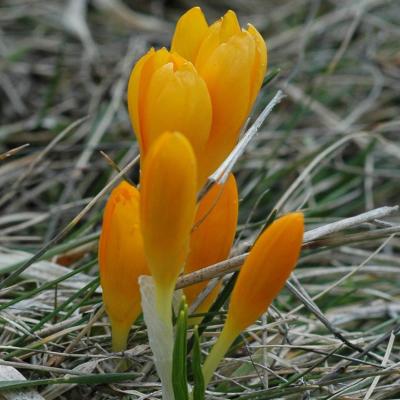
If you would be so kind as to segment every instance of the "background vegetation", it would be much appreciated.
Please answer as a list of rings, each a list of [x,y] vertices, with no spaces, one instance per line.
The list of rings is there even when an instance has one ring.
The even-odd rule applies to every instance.
[[[101,191],[115,174],[138,154],[126,107],[126,83],[133,64],[149,47],[168,46],[174,23],[180,14],[193,5],[201,5],[211,23],[230,7],[237,12],[243,24],[253,22],[266,38],[269,51],[269,78],[261,93],[252,119],[280,88],[287,96],[274,110],[235,168],[240,190],[240,223],[233,255],[243,254],[277,203],[283,212],[304,209],[308,234],[300,263],[288,288],[278,298],[266,317],[242,336],[220,368],[207,393],[208,399],[394,399],[400,396],[399,360],[400,300],[400,219],[396,206],[400,191],[400,3],[395,0],[170,0],[69,0],[4,0],[0,2],[0,348],[0,399],[74,399],[157,399],[159,389],[142,320],[132,332],[127,354],[132,364],[130,372],[114,374],[114,360],[122,356],[110,353],[110,327],[101,307],[96,256],[101,217],[107,191]],[[202,349],[206,352],[224,317],[223,311],[210,321],[203,335]],[[137,165],[127,173],[132,180],[137,182]]]

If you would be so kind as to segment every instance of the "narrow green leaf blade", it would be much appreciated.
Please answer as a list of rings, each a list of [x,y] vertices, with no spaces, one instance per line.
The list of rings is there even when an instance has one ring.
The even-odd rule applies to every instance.
[[[198,328],[196,327],[194,331],[193,339],[194,338],[193,344],[192,355],[192,368],[194,383],[193,396],[193,400],[205,400],[205,386],[203,374],[202,372],[201,361],[200,338],[199,340]]]
[[[187,313],[188,307],[183,297],[178,317],[176,327],[176,338],[173,353],[173,357],[172,380],[175,400],[189,400],[187,377]]]

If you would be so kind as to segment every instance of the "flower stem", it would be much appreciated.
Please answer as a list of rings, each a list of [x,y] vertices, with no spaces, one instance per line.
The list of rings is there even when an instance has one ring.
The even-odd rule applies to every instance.
[[[112,351],[115,352],[121,352],[125,350],[126,350],[130,327],[125,324],[121,324],[121,323],[115,321],[111,321],[112,337]]]
[[[122,324],[111,320],[112,338],[112,352],[123,352],[127,347],[127,343],[130,329],[130,325]],[[123,359],[116,365],[116,369],[119,373],[125,371],[129,368],[129,364],[127,359]]]
[[[172,304],[174,288],[172,286],[171,288],[167,287],[162,287],[156,284],[156,307],[157,313],[159,317],[165,324],[168,328],[171,327],[171,331],[173,329],[172,320]]]
[[[159,374],[162,384],[162,396],[163,400],[174,400],[174,395],[172,381],[173,346],[174,345],[173,336],[172,309],[172,303],[174,288],[174,286],[170,287],[155,285],[155,310],[161,325],[158,326],[162,329],[157,333],[162,335],[162,339],[159,337],[152,338],[158,342],[158,347],[160,352],[156,354],[154,346],[150,343],[152,348],[155,353],[157,370]],[[161,348],[159,347],[162,342]]]
[[[206,359],[203,369],[204,382],[206,388],[220,362],[223,358],[234,340],[237,337],[238,333],[230,327],[228,323],[226,323],[217,341]]]

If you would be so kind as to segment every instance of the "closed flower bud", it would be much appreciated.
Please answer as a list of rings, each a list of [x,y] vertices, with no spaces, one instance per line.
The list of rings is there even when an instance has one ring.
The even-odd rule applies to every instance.
[[[111,321],[112,331],[112,343],[113,351],[123,351],[126,347],[127,339],[131,325],[141,312],[138,279],[139,275],[148,274],[147,263],[145,259],[143,244],[139,223],[140,219],[139,210],[139,192],[135,187],[125,182],[121,182],[112,192],[105,208],[101,236],[100,236],[98,257],[100,270],[100,278],[103,294],[103,299],[107,313]]]
[[[207,23],[199,7],[195,7],[183,15],[178,22],[172,43],[172,51],[188,58],[195,66],[199,74],[206,82],[212,100],[212,126],[203,157],[199,160],[200,166],[200,181],[203,182],[207,176],[213,172],[228,155],[236,144],[240,131],[250,112],[260,88],[266,71],[267,61],[267,52],[264,40],[255,28],[250,24],[247,30],[241,29],[235,13],[231,11],[227,12],[224,17],[207,28]]]
[[[221,334],[206,361],[204,368],[205,381],[209,381],[219,362],[229,348],[234,339],[244,330],[261,316],[281,290],[296,265],[300,252],[303,238],[304,226],[304,218],[302,213],[291,213],[275,221],[263,232],[251,250],[240,271],[234,288],[232,292],[226,321]]]
[[[158,306],[166,319],[170,313],[171,301],[176,280],[184,265],[189,248],[190,232],[194,221],[196,206],[196,190],[197,186],[196,175],[196,159],[189,141],[181,133],[168,133],[163,134],[152,146],[142,168],[140,205],[141,223],[145,252],[156,287]]]
[[[234,240],[236,230],[238,214],[238,195],[236,181],[232,174],[224,185],[216,184],[211,189],[200,202],[196,215],[194,227],[192,231],[190,242],[190,250],[185,267],[185,272],[190,273],[200,269],[224,260],[228,257]],[[208,282],[203,282],[185,288],[184,291],[188,304],[191,304],[205,287]],[[215,299],[221,286],[217,285],[200,306],[196,309],[196,313],[203,313],[207,311]],[[198,320],[191,323],[198,323]]]
[[[209,135],[211,124],[211,102],[205,82],[199,75],[193,65],[178,54],[173,54],[164,48],[157,51],[151,50],[139,60],[132,71],[128,86],[128,106],[131,119],[140,147],[142,160],[145,159],[151,146],[160,135],[167,131],[179,131],[188,139],[196,155],[204,151]]]
[[[231,296],[226,324],[230,328],[239,333],[257,320],[266,310],[273,300],[279,293],[296,265],[299,256],[303,238],[304,226],[304,218],[302,213],[291,213],[273,222],[258,239],[242,267]]]

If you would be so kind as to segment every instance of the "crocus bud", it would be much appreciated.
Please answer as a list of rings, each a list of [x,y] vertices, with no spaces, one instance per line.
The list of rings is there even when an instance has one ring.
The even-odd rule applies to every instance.
[[[226,324],[232,329],[239,333],[257,320],[266,310],[273,300],[279,293],[296,265],[300,253],[304,230],[304,218],[302,213],[291,213],[277,220],[268,227],[255,244],[241,269],[231,296]]]
[[[208,357],[204,366],[204,372],[205,382],[209,381],[219,362],[223,357],[236,337],[250,325],[254,323],[266,310],[281,290],[296,265],[300,253],[304,231],[304,218],[302,213],[291,213],[273,222],[262,234],[256,242],[242,266],[232,293],[226,321],[220,336]]]
[[[157,51],[151,50],[138,61],[131,74],[128,86],[128,107],[131,120],[140,146],[142,161],[146,156],[151,146],[160,135],[167,131],[179,131],[189,140],[196,155],[203,151],[208,140],[211,123],[211,103],[206,84],[191,63],[179,55],[171,53],[163,48]]]
[[[236,180],[232,174],[224,185],[215,184],[200,202],[196,215],[194,227],[192,231],[190,242],[190,250],[185,267],[185,272],[190,273],[200,269],[224,260],[228,257],[234,240],[236,230],[238,214],[238,194]],[[188,304],[191,304],[205,287],[208,282],[203,282],[185,288],[184,291]],[[217,285],[204,301],[199,306],[196,310],[196,313],[203,313],[207,311],[215,299],[221,286]],[[192,323],[200,323],[199,319],[195,322],[191,320]]]
[[[104,211],[102,230],[100,237],[98,257],[100,270],[100,281],[103,292],[103,299],[107,313],[111,321],[112,331],[112,345],[113,351],[123,351],[126,347],[127,339],[131,325],[141,312],[138,279],[139,275],[148,274],[147,263],[145,259],[143,244],[139,223],[139,192],[135,187],[125,182],[121,182],[111,193]]]
[[[236,144],[240,131],[246,120],[261,86],[267,68],[267,52],[265,43],[259,32],[250,24],[247,30],[241,29],[235,13],[229,10],[225,16],[206,29],[207,23],[199,7],[194,7],[181,17],[177,24],[171,47],[172,51],[176,52],[189,59],[195,66],[199,74],[206,82],[212,100],[212,127],[203,155],[200,161],[199,180],[204,181],[207,176],[214,171],[227,156]]]
[[[158,305],[165,318],[170,314],[172,295],[178,275],[182,271],[189,248],[190,232],[194,221],[196,206],[196,190],[197,186],[196,175],[196,159],[189,141],[181,134],[176,132],[163,134],[152,146],[145,160],[141,177],[141,192],[140,203],[141,225],[145,251],[151,273],[155,282]]]

